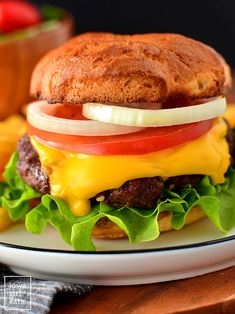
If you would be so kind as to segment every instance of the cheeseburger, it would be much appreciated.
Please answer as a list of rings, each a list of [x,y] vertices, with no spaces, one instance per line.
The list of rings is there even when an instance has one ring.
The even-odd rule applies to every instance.
[[[4,173],[7,184],[1,198],[2,206],[7,207],[12,220],[24,220],[28,232],[42,233],[49,223],[56,228],[66,243],[71,244],[75,250],[94,250],[91,236],[103,238],[117,238],[128,237],[131,243],[155,240],[161,231],[179,230],[185,225],[207,216],[218,229],[225,232],[235,226],[235,173],[233,169],[234,135],[231,126],[221,116],[226,110],[225,94],[231,84],[229,67],[221,56],[210,47],[198,41],[176,34],[117,35],[107,33],[92,33],[81,35],[46,55],[35,68],[31,83],[31,94],[40,100],[29,105],[27,113],[28,125],[27,133],[18,142],[17,152],[11,158]]]

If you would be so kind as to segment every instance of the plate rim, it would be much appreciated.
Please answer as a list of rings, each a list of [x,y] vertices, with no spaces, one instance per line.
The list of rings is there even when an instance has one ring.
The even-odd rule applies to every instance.
[[[154,253],[170,251],[177,251],[182,250],[195,249],[200,248],[206,246],[213,246],[217,244],[226,243],[226,242],[235,241],[235,235],[229,236],[217,239],[189,244],[174,246],[157,248],[141,249],[126,250],[94,251],[74,251],[58,249],[38,248],[15,244],[2,242],[0,240],[0,247],[7,248],[16,249],[24,251],[33,251],[37,252],[53,254],[57,253],[61,254],[78,255],[80,254],[85,255],[118,255],[131,254],[150,253]]]

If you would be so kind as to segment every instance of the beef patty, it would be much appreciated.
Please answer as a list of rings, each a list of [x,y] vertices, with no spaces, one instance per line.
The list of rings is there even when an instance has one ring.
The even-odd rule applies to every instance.
[[[31,144],[29,136],[26,133],[19,141],[17,145],[17,150],[19,154],[19,158],[17,164],[17,169],[20,175],[25,182],[30,186],[40,193],[45,194],[50,193],[50,186],[49,179],[42,169],[41,163],[37,152]]]
[[[182,176],[171,177],[164,181],[161,177],[142,178],[126,181],[120,188],[104,191],[98,194],[94,199],[102,201],[115,208],[126,206],[138,208],[153,208],[161,197],[164,189],[165,188],[176,191],[178,191],[184,186],[189,184],[194,187],[197,185],[203,176],[201,175],[186,175]],[[38,154],[31,143],[28,135],[27,134],[22,137],[18,143],[17,148],[19,155],[19,159],[17,165],[17,169],[20,175],[26,183],[37,191],[43,194],[50,193],[50,184],[49,179],[42,169]],[[232,157],[231,160],[232,162],[235,151],[235,131],[230,129],[228,131],[227,140],[229,144],[230,152]]]

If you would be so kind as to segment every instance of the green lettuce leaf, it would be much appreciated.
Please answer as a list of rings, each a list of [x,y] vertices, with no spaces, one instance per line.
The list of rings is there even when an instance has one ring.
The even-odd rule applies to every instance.
[[[16,221],[24,219],[26,215],[30,209],[30,205],[29,201],[39,197],[42,195],[37,192],[26,184],[21,178],[18,173],[16,168],[18,157],[18,153],[14,153],[10,159],[7,165],[3,175],[6,183],[1,183],[0,188],[0,205],[8,210],[9,215],[12,220]]]
[[[225,183],[221,185],[213,185],[210,180],[206,175],[201,181],[198,187],[198,191],[201,196],[195,204],[198,205],[202,208],[204,212],[217,228],[223,232],[226,232],[235,227],[235,169],[230,168],[226,176]]]
[[[75,250],[86,251],[91,251],[95,250],[95,247],[91,239],[91,235],[93,228],[97,221],[103,217],[103,214],[101,214],[97,213],[97,214],[91,217],[87,220],[82,221],[82,222],[74,224],[72,228],[71,239],[71,243],[73,247]]]
[[[71,211],[68,204],[60,198],[49,195],[41,195],[25,184],[17,172],[16,166],[18,158],[18,154],[14,154],[11,159],[4,173],[6,183],[0,183],[0,205],[8,209],[10,215],[13,220],[20,220],[24,219],[26,228],[29,232],[38,234],[43,233],[49,224],[56,228],[65,242],[72,245],[75,250],[96,250],[91,238],[92,231],[97,221],[104,217],[110,220],[121,228],[128,236],[130,243],[136,243],[154,240],[159,236],[159,227],[157,221],[159,214],[163,212],[172,212],[171,222],[172,228],[179,230],[183,227],[188,214],[193,206],[200,206],[206,215],[217,228],[223,232],[226,232],[235,226],[235,169],[230,169],[226,175],[225,183],[220,185],[214,185],[208,176],[204,177],[196,188],[192,188],[190,185],[186,186],[178,192],[167,190],[164,191],[164,195],[155,208],[151,209],[141,209],[124,207],[119,209],[114,209],[102,202],[94,205],[89,214],[81,217],[74,216]],[[39,203],[35,208],[30,208],[30,199],[39,198]]]

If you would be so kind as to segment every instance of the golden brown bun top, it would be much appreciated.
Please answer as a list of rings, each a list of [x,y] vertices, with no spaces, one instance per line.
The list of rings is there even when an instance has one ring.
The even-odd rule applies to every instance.
[[[206,98],[223,94],[231,83],[231,78],[229,68],[222,57],[210,47],[202,43],[181,35],[173,34],[116,35],[108,33],[86,33],[74,38],[59,48],[49,53],[39,62],[34,71],[31,84],[31,92],[33,96],[43,99],[53,103],[58,102],[82,103],[89,102],[113,103],[134,102],[161,102],[173,97]]]

